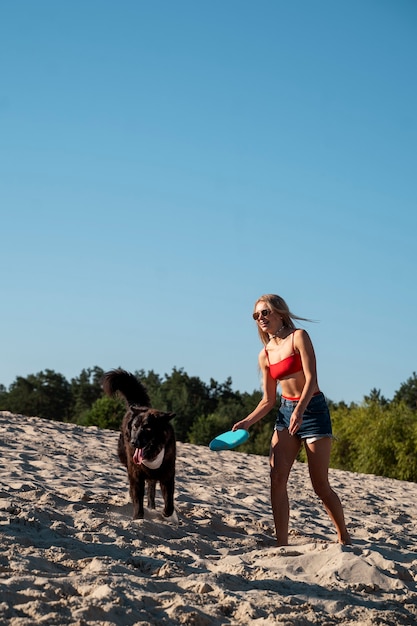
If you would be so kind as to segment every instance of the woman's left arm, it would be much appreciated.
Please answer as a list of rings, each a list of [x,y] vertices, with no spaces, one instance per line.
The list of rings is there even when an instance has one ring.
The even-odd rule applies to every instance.
[[[305,379],[305,383],[296,407],[294,410],[291,418],[289,430],[290,434],[295,434],[301,424],[303,414],[313,394],[318,388],[317,380],[316,359],[314,349],[310,338],[307,332],[302,329],[295,331],[294,340],[294,346],[298,351],[300,355]]]

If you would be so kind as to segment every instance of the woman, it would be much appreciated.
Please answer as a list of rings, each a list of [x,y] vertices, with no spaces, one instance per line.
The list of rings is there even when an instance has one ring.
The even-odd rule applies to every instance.
[[[280,546],[288,545],[289,505],[287,490],[287,483],[292,466],[303,442],[306,450],[311,481],[315,492],[322,501],[337,530],[339,544],[351,544],[350,538],[346,527],[342,505],[337,495],[329,485],[328,474],[332,437],[330,415],[326,401],[318,386],[314,350],[308,334],[305,330],[297,329],[293,320],[306,320],[292,314],[284,300],[279,295],[267,294],[259,298],[255,304],[253,317],[257,324],[258,332],[264,346],[259,355],[259,364],[263,377],[263,397],[253,412],[233,426],[233,430],[240,428],[247,430],[272,410],[276,402],[277,383],[281,384],[281,406],[277,417],[271,444],[270,460],[271,472],[271,500],[277,541]]]

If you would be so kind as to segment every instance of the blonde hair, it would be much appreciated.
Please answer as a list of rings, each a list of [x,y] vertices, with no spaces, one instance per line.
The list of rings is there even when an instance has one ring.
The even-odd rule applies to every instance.
[[[254,313],[258,302],[265,302],[273,312],[277,313],[282,319],[284,326],[291,329],[297,329],[294,320],[298,320],[310,322],[313,320],[297,316],[291,312],[287,304],[283,298],[275,294],[265,294],[257,299],[254,305]],[[257,325],[258,329],[258,333],[263,344],[267,345],[270,340],[269,334],[263,331],[259,325]]]

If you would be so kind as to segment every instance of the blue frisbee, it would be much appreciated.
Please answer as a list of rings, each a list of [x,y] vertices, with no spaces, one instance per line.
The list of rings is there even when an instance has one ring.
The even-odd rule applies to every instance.
[[[215,451],[226,450],[230,450],[244,443],[248,440],[249,436],[249,431],[242,429],[238,429],[235,431],[228,431],[221,434],[216,437],[210,442],[209,446],[210,450]]]

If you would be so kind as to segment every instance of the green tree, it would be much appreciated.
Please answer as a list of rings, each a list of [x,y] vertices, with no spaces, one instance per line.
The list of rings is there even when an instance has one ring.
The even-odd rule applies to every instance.
[[[413,374],[406,382],[401,385],[399,389],[395,394],[393,400],[395,402],[403,402],[412,409],[417,409],[417,375],[414,371]]]
[[[162,381],[161,377],[152,370],[151,370],[146,374],[143,369],[135,372],[135,376],[144,384],[151,400],[152,407],[156,408],[160,410],[165,410],[165,404],[161,393]]]
[[[84,412],[78,423],[85,426],[96,426],[103,429],[119,430],[126,410],[125,402],[118,398],[111,398],[107,396],[102,396],[93,403],[92,407]]]
[[[417,475],[413,470],[413,463],[409,464],[410,460],[416,457],[417,452],[414,436],[417,419],[415,415],[405,403],[395,403],[387,407],[382,407],[375,404],[369,407],[368,412],[369,417],[367,426],[359,440],[359,450],[358,459],[355,471],[394,478],[401,480],[408,479],[417,480]]]
[[[407,437],[401,440],[396,440],[394,444],[396,449],[396,457],[398,465],[397,474],[397,478],[401,480],[417,482],[417,418],[415,413],[410,417],[410,408],[405,405],[402,417],[404,420],[408,420]]]
[[[234,392],[232,388],[232,381],[231,377],[228,377],[225,382],[220,384],[212,378],[210,379],[209,392],[210,397],[214,399],[217,402],[226,402],[229,400],[236,400],[237,396],[241,397],[238,392]]]
[[[90,409],[93,405],[103,394],[102,386],[101,382],[103,377],[104,371],[96,365],[94,368],[83,369],[78,377],[71,379],[71,391],[73,403],[73,407],[71,421],[78,423],[84,413]]]
[[[209,388],[197,377],[190,377],[181,369],[174,368],[172,374],[161,384],[160,393],[162,407],[158,408],[176,413],[173,424],[178,440],[186,442],[188,437],[188,433],[195,419],[201,415],[207,415],[215,410],[217,404],[210,395]]]
[[[70,386],[64,376],[48,369],[35,375],[31,374],[25,378],[19,376],[10,386],[7,398],[7,409],[14,413],[19,413],[31,416],[35,416],[60,421],[68,420],[71,413],[72,403],[72,396]]]
[[[392,402],[386,405],[382,405],[378,402],[365,401],[362,406],[357,406],[352,409],[340,409],[333,412],[333,431],[336,438],[332,449],[331,466],[354,472],[373,474],[404,480],[417,480],[417,414],[404,403],[396,403]]]
[[[7,388],[2,384],[0,384],[0,410],[6,410],[5,408],[8,404],[8,395]]]
[[[216,413],[213,413],[206,416],[204,415],[199,416],[193,423],[189,432],[189,442],[198,445],[208,445],[212,439],[221,433],[224,432],[230,428],[230,420],[227,416]]]
[[[364,396],[364,400],[367,405],[378,404],[382,406],[386,406],[390,402],[381,394],[381,390],[374,388],[373,388],[368,396]]]

